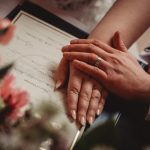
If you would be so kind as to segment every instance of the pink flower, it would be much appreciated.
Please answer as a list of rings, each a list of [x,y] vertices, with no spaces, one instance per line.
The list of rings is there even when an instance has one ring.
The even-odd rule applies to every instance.
[[[3,121],[15,121],[20,117],[22,116],[21,112],[21,108],[26,105],[29,101],[27,92],[22,90],[16,89],[12,86],[15,79],[13,75],[7,75],[2,82],[0,86],[0,124],[2,120]]]

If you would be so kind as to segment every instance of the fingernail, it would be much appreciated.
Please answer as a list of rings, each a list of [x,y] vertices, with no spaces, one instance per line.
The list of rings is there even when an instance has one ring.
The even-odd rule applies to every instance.
[[[62,82],[60,80],[56,82],[55,86],[55,90],[56,90],[61,87]]]
[[[98,109],[96,114],[99,116],[101,112],[100,113],[100,109]]]
[[[90,125],[92,125],[94,121],[93,117],[90,117],[88,120]]]
[[[71,113],[72,118],[75,120],[76,120],[76,111],[74,110],[72,110]]]
[[[86,123],[86,121],[84,117],[81,117],[80,122],[82,126],[83,124],[83,127]]]
[[[103,105],[99,105],[99,107],[97,111],[97,115],[100,115],[102,113],[103,109]]]
[[[7,28],[10,24],[10,21],[6,20],[4,20],[4,22],[3,20],[1,24],[3,28]]]

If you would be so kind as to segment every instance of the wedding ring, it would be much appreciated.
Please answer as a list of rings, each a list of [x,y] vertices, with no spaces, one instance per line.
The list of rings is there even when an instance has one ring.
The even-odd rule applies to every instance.
[[[98,56],[95,62],[95,66],[98,67],[99,67],[99,66],[101,62],[101,58],[99,57]]]

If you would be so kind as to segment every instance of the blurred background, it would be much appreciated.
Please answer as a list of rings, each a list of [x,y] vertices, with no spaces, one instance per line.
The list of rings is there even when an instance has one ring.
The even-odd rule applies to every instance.
[[[39,5],[59,16],[69,22],[80,28],[85,31],[89,33],[95,26],[102,18],[113,4],[116,0],[73,0],[62,0],[61,3],[55,2],[58,0],[30,0]],[[146,31],[132,47],[131,49],[132,53],[136,55],[149,45],[150,45],[150,29]],[[21,0],[1,0],[0,3],[0,16],[1,18],[6,16],[13,8],[21,2],[23,1]],[[73,3],[72,5],[69,3]]]

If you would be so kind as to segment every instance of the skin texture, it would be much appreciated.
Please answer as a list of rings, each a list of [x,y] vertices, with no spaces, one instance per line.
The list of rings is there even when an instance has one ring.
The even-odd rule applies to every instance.
[[[127,48],[135,41],[136,41],[139,36],[149,27],[150,23],[150,11],[149,7],[150,5],[150,1],[148,0],[118,0],[117,1],[114,5],[108,12],[105,16],[97,25],[90,34],[89,39],[96,39],[106,43],[112,46],[112,38],[114,34],[116,31],[120,31],[123,41],[124,41]],[[80,89],[76,89],[78,88],[76,87],[80,87],[85,84],[87,78],[81,78],[84,80],[79,80],[83,73],[78,69],[72,67],[74,66],[70,65],[70,72],[73,68],[74,69],[73,73],[69,75],[69,83],[68,87],[73,86],[72,90],[73,89],[77,90],[73,90],[74,94],[67,99],[67,101],[68,107],[67,105],[69,115],[71,116],[73,115],[69,112],[72,112],[69,102],[76,98],[73,97],[80,97],[80,95],[76,93],[81,93]],[[65,74],[62,74],[63,78],[56,77],[56,87],[61,87],[65,84],[68,79],[68,75],[65,75],[69,73],[69,71],[65,67],[69,65],[62,65],[62,63],[60,63],[57,73],[58,75],[61,71]],[[79,107],[80,106],[76,105],[76,115],[77,117]],[[102,102],[101,106],[102,105],[104,104],[102,99],[106,98],[105,97],[101,97],[99,101],[100,102]],[[106,90],[102,88],[102,91],[98,91],[106,94]],[[100,111],[96,109],[95,108],[95,112],[101,112],[102,110]],[[91,87],[93,87],[94,83],[91,83]],[[84,101],[83,97],[80,101]],[[74,105],[78,103],[74,101]],[[99,93],[98,93],[98,95],[104,95]],[[76,44],[79,42],[77,41],[76,40]],[[83,76],[88,76],[87,74]],[[71,44],[75,44],[75,43],[71,43]],[[63,59],[66,61],[64,57]],[[64,71],[62,70],[66,70],[66,72]],[[89,119],[87,116],[87,120]],[[77,91],[79,92],[74,92]],[[67,92],[70,93],[72,92]],[[73,118],[76,120],[74,117]]]
[[[89,44],[89,40],[80,40],[77,42],[81,44],[79,44],[71,45],[67,48],[63,50],[63,56],[67,59],[71,61],[73,61],[73,65],[78,69],[87,74],[91,76],[97,80],[104,85],[106,89],[119,96],[123,98],[123,99],[132,100],[138,100],[142,99],[142,101],[149,101],[150,97],[149,91],[150,89],[150,77],[141,67],[135,58],[129,53],[128,52],[123,42],[120,37],[120,35],[118,32],[114,35],[113,39],[113,43],[117,46],[117,50],[111,47],[100,41],[96,41],[98,45],[93,45],[91,40],[91,44]],[[98,66],[96,67],[94,66],[96,58],[98,57],[100,58],[100,62]]]

